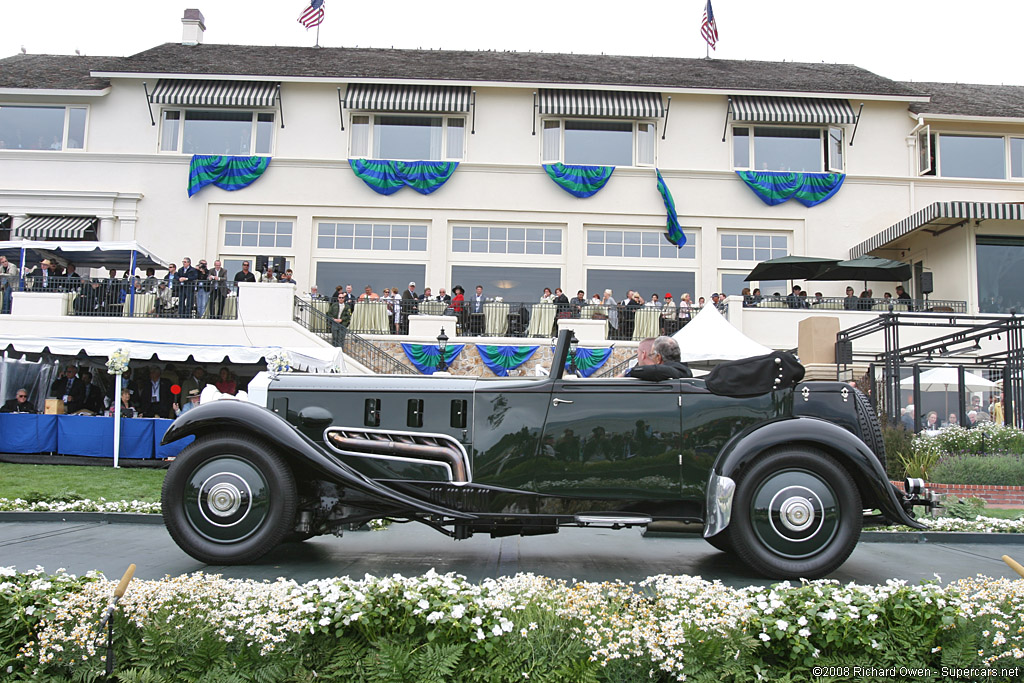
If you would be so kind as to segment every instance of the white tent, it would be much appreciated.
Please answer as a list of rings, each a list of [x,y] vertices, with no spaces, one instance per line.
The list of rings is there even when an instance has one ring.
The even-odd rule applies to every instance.
[[[133,270],[138,267],[153,267],[165,270],[168,264],[135,241],[117,242],[42,240],[24,240],[0,243],[0,254],[6,255],[9,261],[20,263],[23,273],[26,267],[33,267],[35,263],[26,261],[26,251],[33,251],[41,258],[57,258],[62,263],[73,262],[79,267],[104,268],[115,268],[119,270]]]
[[[718,360],[735,360],[768,354],[773,350],[761,345],[744,335],[727,321],[720,313],[714,305],[706,305],[691,321],[672,336],[680,346],[682,362],[694,362]]]
[[[315,372],[328,372],[336,369],[345,370],[344,359],[340,349],[332,347],[316,347],[286,348],[271,346],[249,346],[175,343],[132,339],[103,339],[79,337],[42,337],[22,335],[0,335],[0,351],[8,349],[24,353],[40,353],[47,351],[52,355],[74,356],[84,352],[88,357],[107,358],[118,348],[127,349],[132,360],[149,361],[155,358],[164,361],[184,362],[191,357],[196,363],[222,363],[226,359],[232,363],[245,364],[259,363],[266,357],[282,351],[287,351],[294,369]]]

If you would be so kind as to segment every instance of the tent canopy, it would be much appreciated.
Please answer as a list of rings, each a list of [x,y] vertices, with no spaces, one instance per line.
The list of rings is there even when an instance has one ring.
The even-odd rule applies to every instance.
[[[746,336],[727,321],[714,305],[706,305],[690,322],[672,336],[680,346],[682,362],[693,362],[719,360],[736,360],[768,354],[773,350],[761,345]]]
[[[0,336],[0,350],[10,350],[26,353],[40,353],[47,352],[54,355],[75,356],[83,353],[91,357],[107,358],[118,348],[128,349],[130,359],[142,361],[157,359],[161,361],[183,362],[191,358],[198,363],[217,363],[228,362],[240,364],[250,364],[261,363],[266,357],[282,351],[287,351],[295,369],[316,372],[325,372],[337,368],[344,369],[344,360],[340,349],[329,347],[284,348],[273,346],[254,347],[230,345],[173,343],[132,339],[106,339],[75,337],[44,337],[17,335]]]
[[[953,391],[957,391],[958,381],[958,368],[950,366],[945,366],[924,371],[920,375],[920,387],[922,391],[949,391],[951,386]],[[990,391],[998,389],[998,384],[974,373],[964,371],[964,386],[967,391]],[[900,385],[905,388],[913,388],[914,378],[910,376],[900,381]]]
[[[34,258],[26,254],[26,266],[33,266],[43,258],[57,259],[62,262],[73,262],[78,267],[127,269],[131,264],[133,251],[136,255],[135,266],[143,268],[151,267],[165,269],[168,263],[156,256],[146,248],[135,242],[62,241],[23,240],[21,241],[0,242],[0,253],[13,263],[21,263],[23,250],[36,253]]]

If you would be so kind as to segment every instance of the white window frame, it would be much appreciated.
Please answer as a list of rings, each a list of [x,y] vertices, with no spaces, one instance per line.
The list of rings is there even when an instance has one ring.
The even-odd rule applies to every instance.
[[[87,147],[86,143],[89,133],[91,108],[88,104],[74,105],[46,104],[21,102],[15,103],[0,103],[0,108],[4,107],[13,108],[27,108],[64,109],[64,120],[62,128],[61,150],[45,149],[24,149],[10,146],[10,141],[6,141],[7,146],[0,149],[0,151],[37,152],[67,152],[78,153],[85,152]],[[71,109],[81,109],[85,111],[85,123],[80,148],[68,148],[68,140],[70,124],[70,113]]]
[[[540,155],[542,164],[564,163],[565,123],[569,121],[589,123],[629,123],[632,127],[632,157],[630,167],[641,167],[648,168],[656,166],[658,151],[658,124],[656,119],[634,119],[614,118],[599,118],[571,117],[544,117],[541,121],[541,134]],[[549,123],[557,123],[558,133],[558,151],[557,158],[545,153],[544,133]],[[650,161],[640,159],[640,126],[649,126],[651,138],[653,142]]]
[[[1020,181],[1024,179],[1024,175],[1013,176],[1011,152],[1013,139],[1024,139],[1024,135],[996,134],[943,130],[933,131],[928,124],[917,133],[918,155],[918,176],[926,175],[950,179],[975,180],[985,181],[1002,180]],[[981,178],[966,176],[955,176],[942,174],[942,147],[941,140],[942,136],[975,137],[993,139],[1003,138],[1003,178]],[[927,148],[930,153],[934,144],[934,164],[928,168],[922,168],[922,162],[926,157],[922,154],[923,144],[927,144]]]
[[[733,144],[732,156],[730,162],[733,170],[757,170],[757,161],[755,157],[755,131],[757,127],[787,128],[795,130],[817,130],[819,134],[819,160],[821,164],[820,170],[808,172],[845,173],[845,128],[841,126],[774,124],[746,122],[737,122],[731,127]],[[736,165],[735,151],[737,143],[735,130],[739,128],[747,130],[748,159],[749,164],[745,166]],[[835,165],[831,148],[833,134],[838,136],[838,146],[840,150],[841,163]]]
[[[693,252],[693,256],[682,256],[664,257],[660,256],[662,247],[669,247],[677,253],[681,250],[668,242],[665,237],[666,233],[664,228],[654,229],[614,226],[595,225],[586,225],[584,232],[585,256],[603,263],[610,259],[617,263],[625,261],[636,260],[637,266],[641,266],[641,261],[649,266],[653,263],[660,263],[669,264],[674,262],[687,265],[696,263],[699,255],[699,251],[696,243],[699,229],[683,227],[686,243],[683,248]],[[591,243],[590,238],[591,232],[611,232],[634,233],[640,234],[640,256],[628,256],[624,254],[620,256],[607,255],[608,242],[606,237],[604,242],[597,243],[605,245],[605,255],[591,255],[589,247]],[[657,245],[659,252],[658,256],[643,256],[643,247],[654,245],[644,243],[643,236],[655,233],[658,237]],[[624,234],[623,251],[627,245]]]
[[[374,261],[393,259],[411,259],[420,262],[430,253],[431,222],[424,220],[376,219],[319,217],[313,222],[312,249],[325,260],[341,255],[366,258],[372,253]],[[410,227],[410,235],[406,240],[425,239],[426,243],[424,250],[376,249],[372,247],[374,225],[386,225],[391,229],[387,238],[389,242],[394,239],[393,231],[394,225]],[[326,247],[319,247],[320,224],[352,224],[354,228],[352,248]],[[356,225],[371,225],[371,249],[364,249],[355,247]],[[425,238],[411,236],[412,226],[427,228]]]
[[[348,142],[348,158],[373,159],[375,116],[406,116],[428,118],[441,118],[441,125],[442,137],[440,146],[442,153],[439,159],[416,159],[404,157],[392,160],[413,161],[462,161],[466,159],[467,145],[467,133],[468,123],[466,114],[450,114],[438,112],[394,112],[361,110],[349,112],[350,131]],[[462,122],[462,142],[459,156],[449,156],[449,132],[452,120],[458,120]],[[358,125],[366,125],[365,151],[355,150],[355,137]],[[367,124],[358,124],[355,120],[360,117],[367,117]]]
[[[248,156],[274,156],[276,142],[277,114],[275,110],[267,108],[219,108],[187,107],[171,106],[160,109],[160,123],[156,142],[158,154],[184,154],[190,156],[194,154],[217,154],[217,152],[182,152],[186,116],[188,112],[217,112],[251,113],[251,130]],[[259,115],[268,115],[272,116],[271,125],[271,131],[270,150],[263,152],[255,152],[256,146]],[[166,123],[166,112],[179,112],[177,137],[174,150],[162,150],[164,133],[164,127]]]
[[[765,248],[756,246],[757,237],[769,237],[768,259],[788,255],[791,250],[793,235],[787,232],[764,230],[736,230],[723,230],[718,232],[716,258],[719,270],[741,270],[746,268],[746,273],[750,271],[751,265],[767,259],[761,259],[757,257],[756,250]],[[755,250],[753,257],[749,259],[739,259],[739,249],[748,247],[741,245],[737,245],[737,259],[727,259],[722,256],[723,240],[725,236],[745,237],[750,236],[754,238],[754,244],[751,248]],[[782,237],[786,240],[785,254],[772,255],[772,251],[777,248],[770,246],[771,238]]]
[[[219,244],[223,254],[232,254],[234,249],[243,254],[253,254],[274,256],[289,254],[293,254],[296,247],[297,227],[298,223],[295,217],[269,216],[222,216]],[[292,227],[290,246],[259,246],[259,231],[257,228],[257,245],[246,245],[240,240],[240,245],[227,245],[227,230],[228,222],[237,221],[241,223],[250,221],[261,222],[290,223]],[[275,224],[275,243],[280,235]],[[245,235],[244,231],[240,234]]]
[[[925,125],[917,132],[918,162],[918,176],[931,175],[936,170],[932,162],[932,141],[930,125]]]
[[[504,263],[518,263],[523,266],[538,263],[546,265],[553,263],[564,264],[567,257],[566,245],[567,229],[565,225],[551,224],[509,224],[486,222],[460,222],[452,223],[448,238],[447,249],[452,263],[459,262],[460,265],[481,265],[473,260],[483,258],[490,262],[497,261]],[[469,238],[469,251],[455,251],[454,246],[456,229],[469,229],[471,236],[473,228],[484,228],[488,230],[487,245],[491,244],[491,229],[506,229],[506,236],[503,242],[506,246],[506,252],[472,251],[473,237]],[[542,253],[530,253],[526,251],[525,243],[529,242],[528,233],[524,232],[524,251],[520,253],[507,251],[509,240],[507,230],[520,229],[526,230],[537,229],[544,231],[556,229],[559,233],[559,253],[552,254],[544,252],[544,245],[555,241],[547,239],[546,231],[541,242]],[[502,242],[499,237],[495,242]]]

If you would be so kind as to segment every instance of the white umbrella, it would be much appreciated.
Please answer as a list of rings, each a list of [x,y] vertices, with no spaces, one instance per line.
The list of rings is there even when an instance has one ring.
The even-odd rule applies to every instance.
[[[956,387],[959,381],[957,367],[944,366],[921,372],[920,377],[920,385],[921,391],[939,391],[948,392],[951,386]],[[998,388],[998,384],[976,374],[964,371],[964,386],[966,391],[986,391]],[[913,389],[914,377],[911,376],[900,381],[901,387]],[[946,400],[946,411],[948,414],[948,394]]]

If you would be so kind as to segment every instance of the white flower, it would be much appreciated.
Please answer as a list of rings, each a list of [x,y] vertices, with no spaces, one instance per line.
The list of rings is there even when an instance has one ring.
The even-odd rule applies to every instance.
[[[459,604],[454,607],[451,612],[451,617],[454,619],[461,619],[465,613],[465,605]]]
[[[330,617],[326,617],[321,618],[318,622],[320,626],[325,626],[329,625],[332,621]]]
[[[28,617],[34,614],[36,610],[36,606],[35,605],[31,605],[25,608],[25,613]]]
[[[805,616],[801,615],[797,620],[797,624],[800,626],[806,626],[808,622]]]
[[[802,628],[798,631],[798,635],[805,638],[809,637],[811,634],[810,630],[806,628]]]
[[[417,604],[418,607],[422,610],[429,608],[430,604],[428,603],[430,602],[425,599],[420,599]]]
[[[433,623],[440,620],[444,618],[444,613],[440,611],[433,611],[426,617],[427,623]]]
[[[762,641],[767,642],[771,640],[770,636],[766,633],[763,632],[759,634],[759,637]]]
[[[780,619],[776,621],[776,626],[779,630],[784,631],[788,630],[789,623],[784,620]]]
[[[484,632],[482,629],[478,628],[476,632],[476,635],[479,640],[483,640],[486,637]]]

